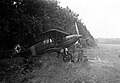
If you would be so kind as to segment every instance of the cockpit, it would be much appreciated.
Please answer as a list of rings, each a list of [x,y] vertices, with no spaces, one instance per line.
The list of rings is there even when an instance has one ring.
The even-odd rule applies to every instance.
[[[47,39],[42,42],[45,44],[52,43],[54,41],[51,39]]]

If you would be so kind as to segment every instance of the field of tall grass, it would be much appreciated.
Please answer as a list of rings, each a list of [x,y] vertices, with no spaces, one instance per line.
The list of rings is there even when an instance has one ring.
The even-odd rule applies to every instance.
[[[34,67],[32,67],[32,71],[25,74],[22,74],[14,76],[8,79],[10,80],[6,81],[2,81],[1,83],[9,83],[7,82],[16,83],[120,83],[120,59],[118,55],[120,55],[120,45],[114,44],[116,45],[110,44],[99,44],[98,47],[94,48],[86,49],[84,55],[86,55],[88,57],[88,61],[82,61],[74,63],[70,62],[64,62],[60,59],[59,59],[52,55],[56,55],[57,54],[52,54],[48,57],[47,55],[43,57],[43,63],[41,66],[39,58],[36,58],[35,61]]]

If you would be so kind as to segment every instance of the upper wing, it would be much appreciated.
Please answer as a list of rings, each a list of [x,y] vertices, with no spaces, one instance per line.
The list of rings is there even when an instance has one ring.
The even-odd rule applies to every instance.
[[[58,37],[62,38],[71,34],[68,33],[57,29],[51,29],[41,34],[40,35],[38,39],[40,41],[44,41],[46,39],[52,39],[56,40]]]
[[[70,34],[64,31],[63,31],[56,29],[51,29],[41,34],[42,35],[52,34],[65,35],[65,36],[70,35]]]

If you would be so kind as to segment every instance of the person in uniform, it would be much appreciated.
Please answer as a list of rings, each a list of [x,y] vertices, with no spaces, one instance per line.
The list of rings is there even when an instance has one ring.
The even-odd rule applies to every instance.
[[[75,44],[75,51],[76,49],[75,53],[76,59],[77,57],[77,62],[84,60],[83,59],[83,54],[84,52],[82,48],[82,44],[81,46],[80,43],[76,43],[78,44]]]

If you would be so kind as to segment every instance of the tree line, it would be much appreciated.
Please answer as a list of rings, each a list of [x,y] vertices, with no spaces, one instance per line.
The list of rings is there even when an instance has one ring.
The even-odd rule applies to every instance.
[[[76,22],[78,26],[80,34],[83,36],[83,40],[86,40],[84,41],[85,43],[87,38],[90,41],[87,43],[93,46],[95,45],[94,39],[90,33],[87,29],[85,25],[80,21],[82,20],[78,18],[79,14],[76,13],[69,8],[70,7],[63,8],[57,4],[60,2],[54,0],[50,1],[52,0],[0,0],[0,53],[2,53],[6,51],[8,51],[13,48],[15,44],[19,44],[26,48],[26,49],[39,42],[40,34],[50,29],[57,29],[65,31],[71,34],[76,34],[75,25],[74,23]],[[85,46],[84,44],[85,48],[87,45]]]

